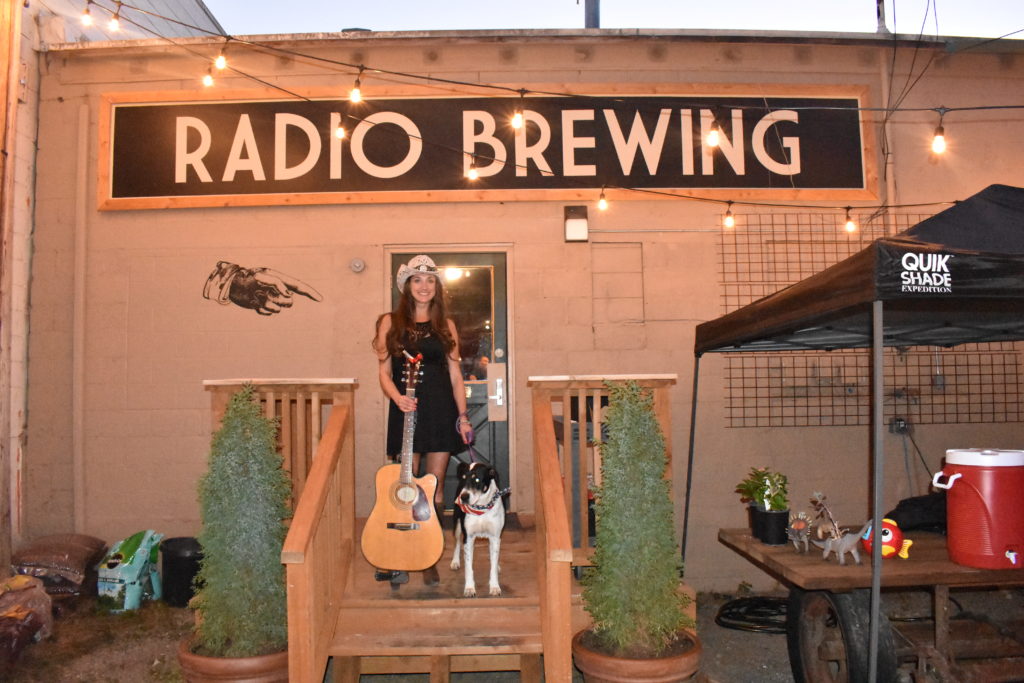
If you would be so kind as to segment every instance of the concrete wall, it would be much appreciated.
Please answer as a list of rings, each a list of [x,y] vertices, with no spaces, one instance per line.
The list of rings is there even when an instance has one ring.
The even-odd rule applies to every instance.
[[[520,510],[533,509],[531,429],[526,378],[533,374],[678,372],[672,399],[675,490],[684,490],[695,324],[722,314],[716,239],[722,207],[696,202],[635,199],[615,202],[609,212],[590,211],[591,242],[564,243],[561,201],[512,201],[98,212],[96,208],[97,129],[102,93],[192,90],[200,70],[195,58],[161,45],[120,49],[68,49],[47,54],[42,85],[36,251],[33,263],[26,522],[31,535],[77,528],[113,541],[146,526],[170,535],[194,534],[197,524],[194,484],[204,468],[210,428],[202,379],[241,377],[357,377],[358,506],[365,513],[372,503],[372,473],[383,461],[383,401],[369,344],[375,318],[383,309],[392,279],[386,255],[391,247],[430,251],[497,243],[510,254],[513,485]],[[289,46],[344,61],[462,80],[565,89],[583,84],[612,92],[617,84],[796,84],[865,86],[875,107],[882,103],[891,51],[886,46],[696,42],[679,39],[528,37],[350,39]],[[699,588],[731,589],[742,580],[766,588],[772,580],[715,541],[718,527],[744,525],[745,513],[732,489],[751,465],[768,465],[788,472],[797,503],[816,490],[827,492],[843,522],[860,523],[866,516],[869,448],[867,427],[738,429],[725,428],[723,357],[703,359],[687,578]],[[939,201],[965,197],[994,182],[1024,186],[1019,114],[977,111],[946,117],[951,153],[931,164],[926,150],[937,116],[926,112],[894,116],[890,129],[892,183],[879,182],[879,204]],[[937,59],[904,102],[905,107],[959,106],[1019,101],[1024,91],[1024,54],[971,52],[952,55],[926,52]],[[325,296],[321,304],[301,299],[287,313],[268,317],[201,298],[202,285],[218,260],[278,269],[307,281]],[[915,437],[933,468],[948,446],[1020,447],[1019,424],[921,427]],[[245,53],[237,58],[241,69],[289,88],[326,86],[348,89],[351,77],[288,58]],[[907,494],[899,442],[890,441],[887,502]],[[911,51],[901,49],[892,88],[898,93],[907,81]],[[347,267],[356,256],[369,265],[358,275]],[[217,87],[244,89],[252,84],[236,78]],[[363,87],[371,97],[375,80],[365,77]]]

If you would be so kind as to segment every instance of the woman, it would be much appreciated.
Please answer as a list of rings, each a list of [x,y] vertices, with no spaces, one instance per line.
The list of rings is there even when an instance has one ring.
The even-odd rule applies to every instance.
[[[438,483],[433,497],[438,519],[442,519],[445,476],[450,456],[463,450],[472,437],[471,423],[467,416],[465,390],[461,372],[457,328],[448,315],[444,289],[434,261],[425,255],[418,255],[400,267],[395,282],[401,294],[397,307],[378,318],[374,345],[379,361],[379,381],[385,396],[390,399],[386,454],[396,458],[401,452],[405,412],[417,411],[417,416],[412,448],[414,474],[420,471],[421,456],[425,455],[427,472],[435,475]],[[422,375],[416,387],[415,397],[406,396],[403,377],[406,351],[413,356],[422,354]],[[424,583],[432,584],[438,581],[436,567],[424,571]]]

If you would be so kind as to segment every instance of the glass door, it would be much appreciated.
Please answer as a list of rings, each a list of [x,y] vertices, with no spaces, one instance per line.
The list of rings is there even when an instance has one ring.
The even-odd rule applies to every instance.
[[[426,253],[437,265],[449,297],[450,311],[459,332],[462,373],[466,388],[467,406],[475,436],[474,448],[477,458],[494,465],[498,471],[503,488],[509,485],[509,440],[508,419],[510,400],[507,366],[509,361],[506,253],[485,252],[435,252],[425,251],[392,253],[391,258],[391,274],[418,253]],[[449,467],[445,485],[445,504],[450,507],[455,494],[457,464],[453,462]],[[397,304],[398,293],[392,283],[392,307]],[[469,462],[471,452],[464,451],[457,458]]]

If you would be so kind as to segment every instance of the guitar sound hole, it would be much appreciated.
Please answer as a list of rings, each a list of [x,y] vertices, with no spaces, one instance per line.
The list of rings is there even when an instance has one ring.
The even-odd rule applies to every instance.
[[[394,499],[400,504],[404,506],[410,506],[416,500],[417,494],[416,488],[411,485],[404,484],[399,483],[394,492]]]

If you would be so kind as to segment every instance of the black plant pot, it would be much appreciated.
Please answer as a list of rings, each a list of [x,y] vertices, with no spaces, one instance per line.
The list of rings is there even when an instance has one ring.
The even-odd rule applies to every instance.
[[[754,505],[751,509],[752,532],[754,537],[760,540],[767,545],[785,545],[787,541],[787,532],[789,510],[764,510]]]

